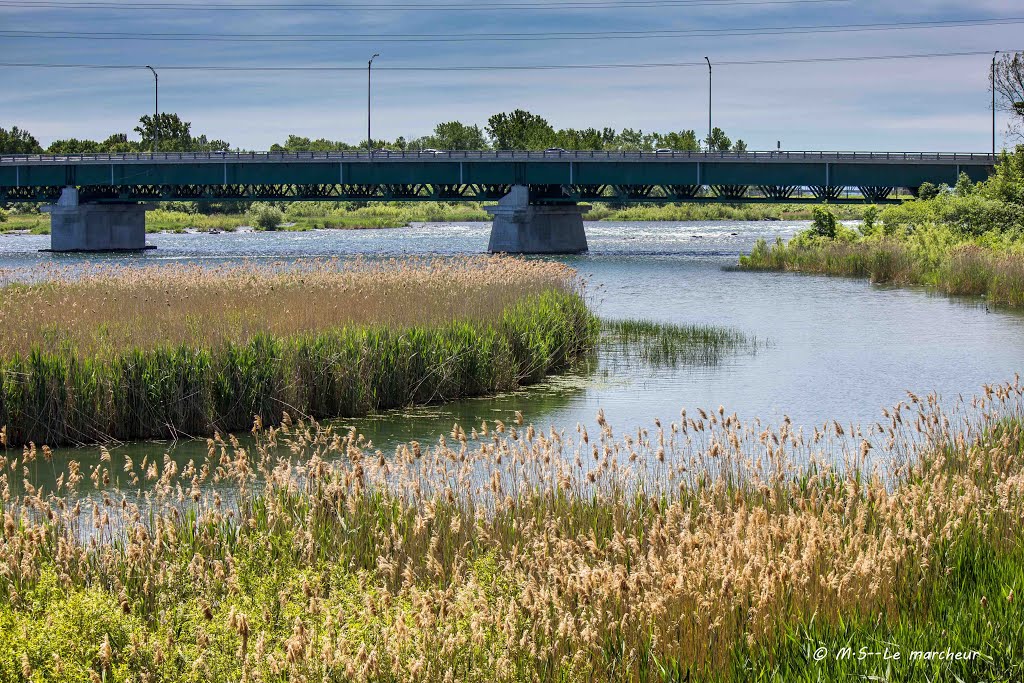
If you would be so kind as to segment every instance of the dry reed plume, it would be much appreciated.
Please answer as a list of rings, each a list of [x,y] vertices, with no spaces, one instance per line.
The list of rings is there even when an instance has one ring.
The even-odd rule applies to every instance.
[[[575,291],[575,272],[564,264],[497,257],[463,257],[377,261],[332,259],[292,263],[247,263],[220,266],[178,265],[139,268],[107,266],[44,267],[0,272],[0,325],[0,358],[30,353],[32,349],[55,350],[71,347],[80,358],[101,358],[129,349],[147,349],[179,344],[208,347],[230,342],[244,343],[260,332],[280,337],[321,330],[329,327],[378,325],[393,328],[442,325],[455,321],[493,321],[509,306],[527,297],[552,290]]]
[[[1020,565],[1001,575],[984,558],[1020,557],[1024,508],[1023,388],[1016,382],[987,388],[971,407],[947,413],[933,397],[911,396],[870,428],[845,427],[834,421],[812,431],[742,422],[725,411],[682,413],[676,421],[617,436],[599,413],[595,433],[540,431],[517,420],[454,430],[430,449],[413,442],[387,458],[358,437],[287,419],[279,429],[256,430],[257,448],[212,438],[207,459],[179,468],[168,457],[116,463],[106,454],[90,472],[70,462],[52,492],[32,488],[30,472],[48,465],[46,451],[9,452],[3,463],[4,525],[0,545],[0,672],[4,679],[82,680],[335,681],[835,680],[850,671],[812,660],[806,646],[818,634],[840,640],[883,632],[913,634],[939,649],[956,637],[971,637],[986,658],[940,670],[898,661],[888,680],[932,680],[951,671],[964,680],[1010,680],[1021,670]],[[931,625],[951,584],[969,601],[942,633]],[[25,491],[12,496],[8,480],[25,476]],[[979,596],[973,592],[986,576],[997,580]],[[119,477],[128,481],[123,491],[104,484]]]

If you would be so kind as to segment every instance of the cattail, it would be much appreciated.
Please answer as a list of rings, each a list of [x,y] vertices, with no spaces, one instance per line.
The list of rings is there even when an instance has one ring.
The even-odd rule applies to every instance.
[[[109,670],[112,658],[112,648],[109,637],[109,634],[105,634],[104,638],[99,648],[98,656],[103,668],[104,673]]]

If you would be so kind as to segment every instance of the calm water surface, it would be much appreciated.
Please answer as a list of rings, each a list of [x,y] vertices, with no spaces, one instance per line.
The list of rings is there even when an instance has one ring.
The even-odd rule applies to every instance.
[[[557,378],[515,394],[348,420],[384,450],[409,439],[431,442],[458,422],[464,425],[509,418],[518,409],[532,423],[572,431],[578,421],[591,425],[599,407],[619,433],[677,417],[681,408],[724,408],[745,418],[778,422],[787,414],[796,424],[810,426],[835,418],[842,422],[867,423],[879,419],[881,409],[905,398],[908,390],[918,393],[939,392],[947,402],[977,393],[983,383],[1009,380],[1024,367],[1024,315],[986,310],[983,301],[945,298],[919,290],[881,288],[859,280],[725,270],[759,238],[789,237],[805,225],[799,222],[588,223],[589,255],[559,258],[588,276],[594,307],[604,317],[641,317],[680,323],[708,323],[733,326],[768,343],[756,352],[739,354],[714,367],[649,368],[605,358],[593,373]],[[483,253],[490,225],[470,224],[424,224],[402,229],[203,235],[151,235],[148,240],[159,248],[139,256],[88,257],[88,261],[149,265],[183,262],[219,263],[248,259],[301,259],[334,256],[388,257],[406,255]],[[46,236],[0,236],[0,269],[49,262],[70,265],[87,261],[84,256],[37,253],[49,244]],[[168,446],[150,443],[129,445],[124,451],[155,454]],[[198,443],[175,445],[175,456],[185,457],[206,447]]]

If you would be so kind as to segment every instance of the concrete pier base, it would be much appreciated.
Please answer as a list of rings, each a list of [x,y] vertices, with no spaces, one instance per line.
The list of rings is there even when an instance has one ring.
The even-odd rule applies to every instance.
[[[138,251],[153,248],[146,245],[145,214],[152,206],[138,203],[122,204],[79,204],[77,188],[65,187],[57,204],[43,207],[43,211],[51,215],[51,247],[49,251],[66,252]]]
[[[590,209],[573,204],[559,205],[530,205],[529,200],[529,190],[527,186],[512,186],[511,192],[500,200],[497,206],[486,207],[486,211],[494,217],[488,248],[490,253],[545,254],[566,254],[587,252],[588,247],[582,216]]]

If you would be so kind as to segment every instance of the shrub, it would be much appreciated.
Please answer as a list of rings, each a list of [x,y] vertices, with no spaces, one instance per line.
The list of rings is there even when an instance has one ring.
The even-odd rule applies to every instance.
[[[835,239],[837,232],[837,220],[835,214],[827,207],[814,207],[813,212],[812,226],[811,230],[812,234],[830,239]]]
[[[918,189],[917,196],[919,199],[926,200],[934,199],[939,195],[940,191],[939,187],[930,182],[923,182]]]
[[[0,223],[6,222],[8,218],[8,214],[7,211],[2,208],[0,208]]]
[[[865,209],[863,215],[863,221],[859,228],[860,232],[865,236],[874,235],[878,228],[878,220],[880,212],[877,206],[872,205]]]
[[[283,212],[277,207],[268,203],[255,203],[246,214],[253,227],[263,230],[274,230],[283,222],[284,216]]]

